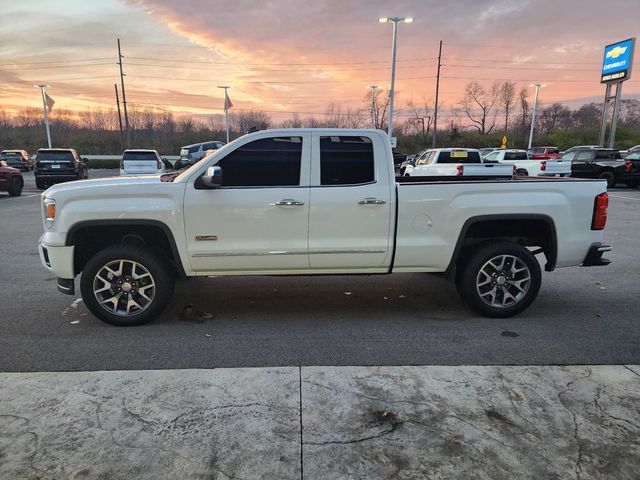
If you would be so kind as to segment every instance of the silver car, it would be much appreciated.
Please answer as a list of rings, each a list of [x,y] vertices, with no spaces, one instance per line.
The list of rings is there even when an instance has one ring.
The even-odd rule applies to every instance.
[[[183,165],[190,165],[194,164],[203,158],[208,150],[215,150],[220,148],[226,144],[220,141],[210,141],[208,142],[203,142],[182,147],[180,153],[180,160]]]

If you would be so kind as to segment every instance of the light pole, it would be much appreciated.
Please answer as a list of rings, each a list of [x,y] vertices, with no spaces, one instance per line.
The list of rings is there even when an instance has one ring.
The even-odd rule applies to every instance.
[[[371,90],[371,112],[372,128],[375,129],[376,127],[376,110],[375,93],[375,89],[379,88],[379,86],[377,85],[371,85],[367,87]]]
[[[536,86],[536,91],[534,99],[534,104],[533,108],[531,125],[528,145],[528,149],[531,149],[534,129],[535,121],[539,92],[540,88],[547,86],[544,84],[535,83],[537,84],[532,84],[528,87]]]
[[[388,134],[391,139],[392,133],[392,124],[393,118],[394,98],[395,76],[396,53],[397,49],[397,33],[398,23],[412,23],[415,19],[412,17],[385,17],[377,19],[381,23],[393,23],[393,32],[392,55],[391,80],[389,95],[389,111]]]
[[[33,86],[39,88],[40,88],[42,97],[44,114],[45,123],[48,143],[48,148],[52,148],[51,138],[49,125],[47,107],[45,93],[45,88],[50,87],[49,85],[43,84],[38,84]]]
[[[218,86],[217,88],[225,89],[224,90],[224,96],[225,94],[224,101],[225,120],[226,130],[226,143],[229,143],[229,121],[228,110],[231,105],[228,97],[227,90],[231,87],[229,86]]]

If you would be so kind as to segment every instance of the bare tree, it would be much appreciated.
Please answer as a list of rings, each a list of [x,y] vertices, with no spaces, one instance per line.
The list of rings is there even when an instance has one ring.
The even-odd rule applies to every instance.
[[[500,103],[505,115],[505,126],[504,128],[505,132],[508,132],[509,122],[509,116],[510,112],[514,105],[516,95],[515,82],[506,81],[500,86],[500,90],[499,99]]]
[[[572,117],[571,110],[567,107],[559,103],[554,103],[549,106],[542,109],[539,119],[539,124],[541,133],[547,133],[560,128],[569,128],[572,123]]]
[[[477,82],[473,81],[467,84],[465,91],[465,95],[460,103],[466,115],[473,125],[481,135],[489,134],[495,128],[498,110],[498,103],[500,91],[500,87],[499,83],[494,83],[489,91]]]
[[[408,128],[407,129],[406,133],[421,133],[424,137],[428,137],[433,123],[432,112],[430,104],[433,102],[428,102],[423,96],[422,104],[418,105],[411,100],[407,101],[407,108],[409,109],[411,116],[406,122]]]
[[[529,113],[528,90],[524,87],[519,91],[520,115],[520,119],[519,121],[521,129],[524,130],[527,125]]]

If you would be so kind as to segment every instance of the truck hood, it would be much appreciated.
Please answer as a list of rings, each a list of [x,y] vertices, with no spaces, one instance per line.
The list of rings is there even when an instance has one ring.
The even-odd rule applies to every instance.
[[[45,191],[43,195],[48,196],[55,195],[56,193],[72,191],[72,190],[81,191],[98,188],[102,189],[106,187],[109,188],[131,185],[151,184],[156,183],[162,183],[160,179],[160,175],[147,175],[143,176],[135,176],[123,177],[117,176],[91,180],[82,180],[62,183],[54,185]]]

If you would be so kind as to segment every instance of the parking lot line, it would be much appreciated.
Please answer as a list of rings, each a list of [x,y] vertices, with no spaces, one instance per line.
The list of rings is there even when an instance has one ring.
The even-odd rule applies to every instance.
[[[608,196],[616,198],[620,198],[632,200],[640,201],[640,197],[635,198],[633,197],[628,197],[619,195],[615,195],[611,194]]]

